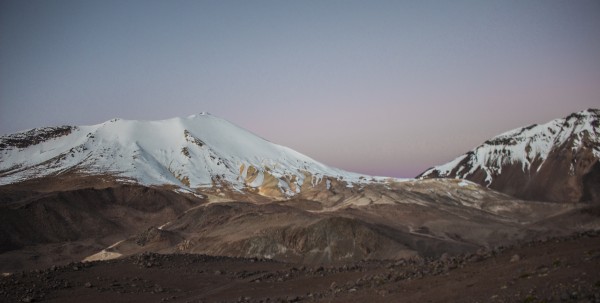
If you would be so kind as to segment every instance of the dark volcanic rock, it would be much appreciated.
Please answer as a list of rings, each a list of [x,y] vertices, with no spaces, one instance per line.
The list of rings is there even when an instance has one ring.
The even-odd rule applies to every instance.
[[[60,126],[58,127],[54,127],[38,128],[16,134],[8,135],[0,137],[0,151],[9,148],[13,147],[20,148],[25,148],[29,146],[38,144],[45,141],[70,134],[75,127],[73,126]]]

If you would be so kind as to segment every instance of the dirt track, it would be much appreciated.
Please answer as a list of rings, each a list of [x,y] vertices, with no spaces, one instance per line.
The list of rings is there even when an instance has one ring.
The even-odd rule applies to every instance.
[[[266,260],[213,257],[201,255],[174,255],[142,254],[118,260],[84,263],[74,263],[64,266],[15,274],[0,279],[0,300],[7,302],[258,302],[527,302],[600,302],[600,232],[589,232],[568,237],[529,243],[505,249],[498,249],[454,258],[445,256],[436,260],[412,260],[365,262],[318,267],[309,267]]]

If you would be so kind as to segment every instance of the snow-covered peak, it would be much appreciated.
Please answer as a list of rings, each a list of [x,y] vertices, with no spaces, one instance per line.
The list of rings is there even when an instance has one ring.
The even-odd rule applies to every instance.
[[[574,113],[565,118],[553,120],[545,124],[539,125],[535,124],[525,127],[515,129],[499,135],[485,142],[485,144],[494,145],[513,145],[521,142],[535,140],[542,138],[551,138],[556,140],[552,143],[564,142],[566,138],[573,134],[580,134],[586,132],[593,136],[598,137],[598,121],[600,114],[600,110],[594,109],[588,109],[577,113]]]
[[[170,184],[187,188],[213,187],[226,186],[239,190],[253,188],[259,191],[266,186],[277,188],[287,197],[299,193],[303,183],[316,184],[326,177],[350,183],[364,183],[375,179],[327,166],[289,148],[272,143],[219,117],[204,112],[183,118],[175,118],[157,121],[143,121],[115,119],[96,125],[84,126],[68,126],[38,129],[0,137],[0,184],[12,183],[31,178],[76,171],[88,174],[108,174],[127,178],[146,185],[157,185]]]
[[[207,116],[212,115],[208,112],[199,112],[201,113],[191,115],[186,118],[191,119],[193,119],[197,117],[203,116]]]
[[[556,119],[541,125],[536,124],[508,131],[493,138],[465,154],[458,157],[452,161],[442,165],[434,167],[422,173],[419,177],[445,177],[468,178],[474,174],[483,172],[485,176],[485,183],[489,185],[501,174],[504,167],[518,165],[523,172],[534,173],[543,168],[550,153],[560,149],[567,149],[574,153],[582,149],[588,149],[595,159],[600,159],[600,109],[588,109],[570,115],[564,118]],[[577,166],[573,162],[570,169],[574,170]]]

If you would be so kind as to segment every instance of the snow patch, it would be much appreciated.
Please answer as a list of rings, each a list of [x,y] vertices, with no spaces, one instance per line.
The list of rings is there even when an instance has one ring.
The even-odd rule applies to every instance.
[[[470,185],[469,184],[470,182],[463,179],[464,180],[462,180],[457,184],[461,187],[465,187]]]

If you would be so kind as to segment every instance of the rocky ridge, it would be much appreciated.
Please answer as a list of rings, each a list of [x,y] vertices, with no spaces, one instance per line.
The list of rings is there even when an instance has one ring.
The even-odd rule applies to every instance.
[[[512,130],[488,140],[481,145],[448,163],[431,168],[421,174],[416,178],[457,178],[466,179],[519,198],[531,200],[563,202],[600,201],[600,109],[589,109],[539,125],[532,125]]]

